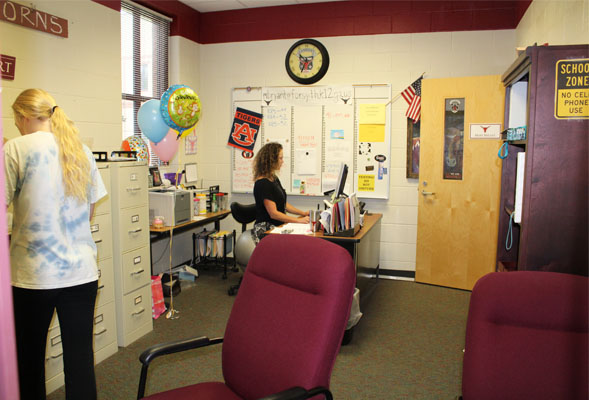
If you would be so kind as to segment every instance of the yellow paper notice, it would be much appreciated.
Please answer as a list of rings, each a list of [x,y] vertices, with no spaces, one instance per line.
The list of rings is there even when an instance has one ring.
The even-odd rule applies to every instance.
[[[358,191],[369,192],[374,192],[375,190],[375,175],[371,175],[365,174],[367,175],[358,175]]]
[[[375,124],[359,124],[359,142],[385,142],[385,125]]]
[[[359,124],[386,124],[386,119],[385,104],[360,104],[359,115]]]

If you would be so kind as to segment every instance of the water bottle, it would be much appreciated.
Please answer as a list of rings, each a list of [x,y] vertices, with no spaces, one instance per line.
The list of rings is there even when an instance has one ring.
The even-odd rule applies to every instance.
[[[193,201],[193,216],[198,216],[200,213],[200,199],[198,198],[194,198]]]

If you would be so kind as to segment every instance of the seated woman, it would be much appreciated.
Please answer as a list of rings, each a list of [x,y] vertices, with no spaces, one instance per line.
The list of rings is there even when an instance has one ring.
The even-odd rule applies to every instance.
[[[288,203],[285,189],[283,188],[277,175],[283,163],[283,150],[281,144],[272,142],[264,145],[258,152],[254,160],[254,194],[256,205],[256,222],[254,226],[253,233],[256,244],[266,231],[284,223],[309,223],[309,212],[300,210]],[[286,212],[297,215],[298,217],[287,215]]]

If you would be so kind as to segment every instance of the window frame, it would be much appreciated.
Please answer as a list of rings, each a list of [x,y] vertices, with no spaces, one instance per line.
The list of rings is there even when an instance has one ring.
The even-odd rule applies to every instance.
[[[123,10],[131,14],[132,18],[133,51],[132,62],[132,87],[133,93],[126,93],[123,89],[123,81],[121,81],[122,102],[127,101],[132,102],[133,108],[132,116],[133,120],[133,135],[125,135],[124,125],[121,133],[122,141],[131,136],[140,136],[148,147],[150,155],[150,165],[161,165],[162,163],[152,149],[148,138],[142,133],[137,120],[137,114],[142,104],[151,99],[160,100],[161,96],[168,88],[169,55],[168,42],[171,20],[139,5],[121,0],[121,24],[123,24]],[[153,88],[152,96],[146,96],[142,94],[142,82],[143,78],[141,61],[141,18],[150,19],[154,26],[153,58],[151,71]],[[165,33],[164,44],[161,39]],[[121,68],[124,68],[121,61]],[[121,28],[121,33],[125,30]]]

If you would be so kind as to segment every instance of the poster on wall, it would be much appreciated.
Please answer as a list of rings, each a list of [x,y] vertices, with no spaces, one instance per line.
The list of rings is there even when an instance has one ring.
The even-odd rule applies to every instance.
[[[464,135],[464,128],[465,98],[453,98],[451,99],[445,99],[444,134],[444,150],[443,173],[443,178],[450,180],[462,180],[463,176],[463,157]]]
[[[253,150],[262,120],[262,114],[249,110],[237,107],[234,118],[230,135],[228,141],[228,145],[245,151],[253,152]]]

